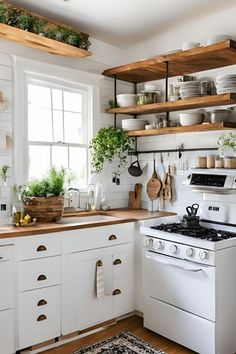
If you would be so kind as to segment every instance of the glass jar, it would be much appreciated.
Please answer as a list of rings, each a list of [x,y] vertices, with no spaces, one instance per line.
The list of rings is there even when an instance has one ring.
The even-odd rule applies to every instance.
[[[218,156],[216,156],[215,159],[215,168],[224,168],[224,159],[222,157]]]
[[[236,169],[236,157],[225,157],[224,160],[224,168],[235,169]]]
[[[207,158],[207,168],[215,168],[215,155],[208,155]]]
[[[207,157],[205,156],[197,156],[196,163],[196,168],[206,168],[207,166]]]

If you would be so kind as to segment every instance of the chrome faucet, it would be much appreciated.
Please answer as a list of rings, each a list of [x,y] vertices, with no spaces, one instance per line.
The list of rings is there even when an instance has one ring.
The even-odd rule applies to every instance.
[[[70,203],[73,197],[74,195],[75,197],[75,193],[72,192],[76,192],[77,195],[78,193],[78,207],[76,208],[80,209],[80,190],[77,188],[71,187],[67,190],[70,201]]]

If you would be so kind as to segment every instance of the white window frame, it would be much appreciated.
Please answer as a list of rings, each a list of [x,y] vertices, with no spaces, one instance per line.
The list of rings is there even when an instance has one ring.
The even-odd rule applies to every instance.
[[[28,154],[26,156],[27,165],[29,166],[29,146],[46,146],[50,147],[50,163],[52,166],[52,146],[79,147],[86,148],[86,157],[87,161],[86,172],[86,185],[89,185],[88,179],[90,170],[89,165],[89,142],[91,135],[89,127],[91,127],[89,113],[89,107],[91,99],[91,91],[89,86],[78,84],[71,83],[67,85],[59,80],[51,79],[46,80],[40,76],[31,74],[25,74],[25,85],[27,103],[27,116],[26,129],[28,133],[28,86],[29,84],[58,89],[65,90],[68,92],[72,92],[81,93],[83,102],[82,106],[84,111],[81,112],[83,117],[83,126],[85,130],[85,142],[82,144],[72,143],[68,143],[64,141],[60,142],[53,142],[52,138],[52,142],[40,141],[29,141],[27,136],[27,150]],[[27,181],[29,178],[28,174],[29,168],[28,166],[26,177]],[[63,126],[64,124],[64,108],[63,110]],[[69,161],[69,148],[68,150],[68,163]],[[64,128],[62,133],[65,133]],[[52,127],[53,125],[53,118],[52,120]],[[53,135],[53,128],[52,133]]]
[[[14,146],[13,155],[14,183],[17,185],[26,184],[28,181],[28,142],[27,119],[27,109],[28,105],[27,98],[27,88],[26,81],[27,77],[31,77],[45,81],[53,82],[57,85],[63,86],[63,82],[66,88],[70,86],[76,89],[79,86],[86,86],[89,91],[88,113],[87,113],[90,117],[88,129],[91,134],[87,134],[89,141],[100,126],[99,80],[101,79],[101,75],[94,74],[82,71],[36,61],[19,57],[14,57],[14,109],[13,116]],[[88,157],[88,181],[90,176],[90,162]]]

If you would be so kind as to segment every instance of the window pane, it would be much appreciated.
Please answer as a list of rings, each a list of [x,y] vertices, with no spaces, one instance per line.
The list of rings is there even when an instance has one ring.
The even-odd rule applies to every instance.
[[[50,88],[36,85],[29,84],[28,87],[28,102],[29,106],[35,107],[46,108],[51,109],[51,97]]]
[[[52,89],[52,101],[53,109],[63,110],[62,109],[62,90],[56,89]]]
[[[28,112],[28,139],[31,141],[52,141],[52,132],[51,115],[51,111],[46,109],[35,108],[29,107]]]
[[[87,158],[86,149],[84,148],[70,147],[69,150],[69,159],[70,163],[69,164],[69,168],[74,172],[76,176],[76,180],[71,183],[73,186],[80,187],[85,187],[87,182],[87,167],[86,169],[87,163]]]
[[[75,113],[65,112],[64,114],[65,134],[65,142],[77,143],[77,144],[86,142],[85,141],[85,126],[83,129],[82,122],[82,118],[81,114]]]
[[[77,112],[82,112],[82,94],[75,93],[66,91],[64,91],[64,110],[68,111]]]
[[[50,147],[46,146],[34,146],[30,145],[29,148],[29,179],[37,179],[42,177],[47,171],[50,167]]]
[[[68,147],[62,146],[53,146],[52,149],[52,166],[53,166],[60,169],[61,167],[68,168]]]
[[[62,111],[53,110],[53,128],[54,138],[54,142],[63,141],[64,141],[63,132],[63,115]]]

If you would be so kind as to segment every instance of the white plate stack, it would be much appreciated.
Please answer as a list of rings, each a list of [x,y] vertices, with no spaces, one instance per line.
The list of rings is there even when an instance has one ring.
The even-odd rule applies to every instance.
[[[122,126],[123,130],[127,131],[132,130],[142,130],[144,129],[147,122],[146,120],[142,119],[123,119],[122,122]]]
[[[180,87],[180,95],[181,99],[185,99],[194,97],[199,96],[201,96],[201,92],[200,81],[186,81],[188,82],[183,82]]]
[[[217,75],[216,82],[217,94],[232,93],[236,93],[236,74],[228,74],[230,75],[218,76]]]

